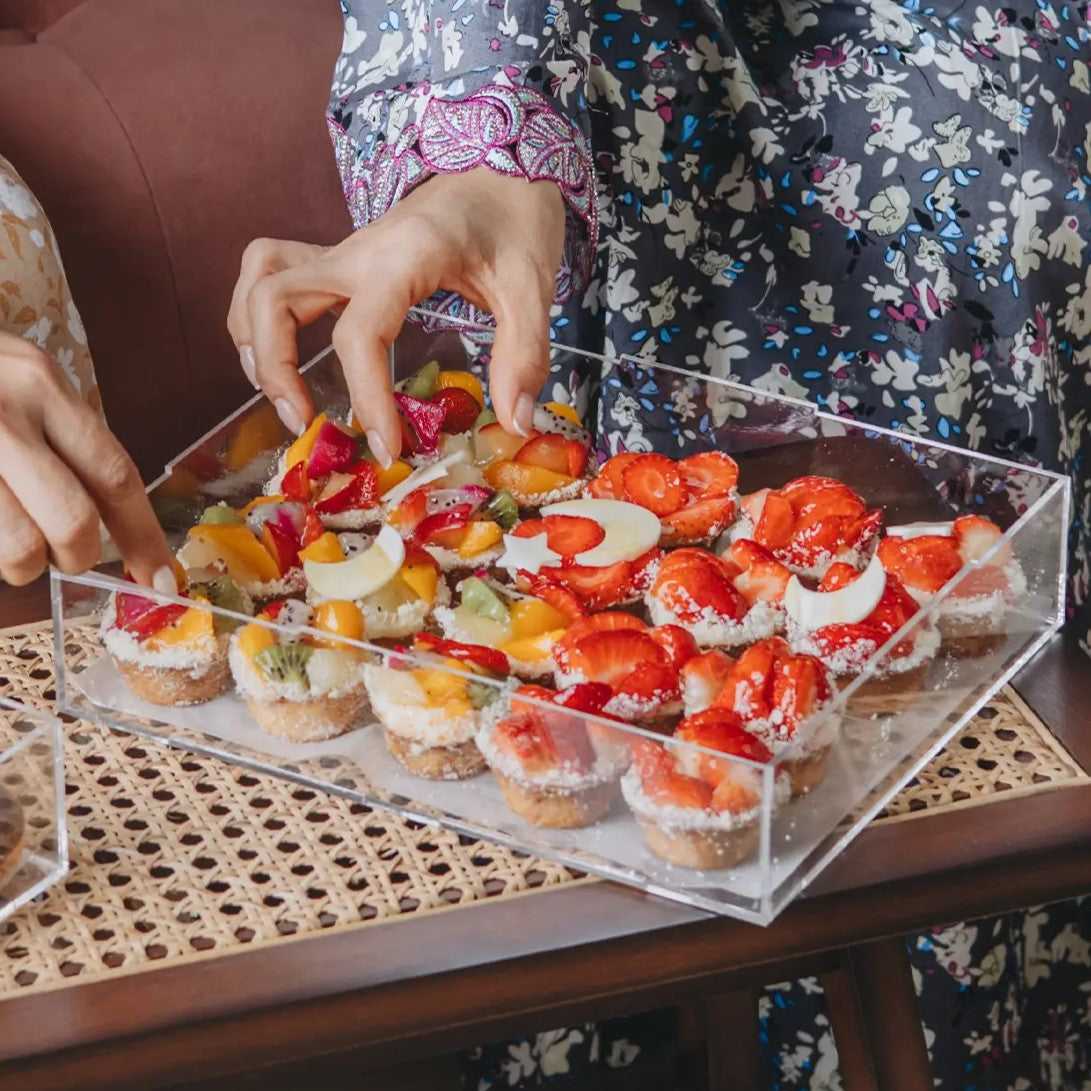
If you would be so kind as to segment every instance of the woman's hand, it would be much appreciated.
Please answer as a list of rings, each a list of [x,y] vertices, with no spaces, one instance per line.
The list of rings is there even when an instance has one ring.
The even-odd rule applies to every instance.
[[[57,364],[38,347],[10,333],[0,332],[0,579],[18,586],[34,581],[51,561],[62,571],[76,574],[99,562],[101,551],[100,519],[110,533],[136,581],[167,593],[176,594],[177,588],[166,539],[154,515],[134,463],[97,414],[81,401]]]
[[[365,428],[373,455],[385,465],[401,451],[401,430],[390,389],[389,352],[409,309],[440,289],[454,291],[496,317],[490,376],[493,407],[503,428],[520,435],[529,433],[535,400],[548,375],[549,312],[564,241],[565,215],[560,189],[550,181],[529,182],[478,168],[462,174],[438,175],[417,188],[382,217],[331,249],[261,239],[247,248],[227,323],[248,374],[275,404],[283,422],[298,434],[314,411],[297,369],[296,331],[328,311],[342,308],[332,339],[345,373],[354,411]]]

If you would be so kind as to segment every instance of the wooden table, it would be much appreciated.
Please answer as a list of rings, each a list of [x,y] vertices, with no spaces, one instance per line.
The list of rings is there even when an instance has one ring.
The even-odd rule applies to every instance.
[[[112,1088],[159,1085],[244,1086],[240,1073],[254,1073],[264,1088],[306,1086],[320,1062],[327,1074],[418,1058],[530,1031],[667,1005],[685,1004],[701,1018],[724,1019],[750,987],[801,972],[830,971],[831,1003],[851,1002],[852,978],[844,975],[846,948],[862,991],[877,973],[888,973],[895,944],[871,943],[938,924],[1064,898],[1091,890],[1091,787],[1082,786],[868,829],[774,925],[764,929],[706,915],[611,884],[589,884],[399,924],[398,945],[384,943],[384,925],[358,933],[321,935],[276,947],[30,996],[4,1004],[0,1027],[0,1088]],[[1091,767],[1091,669],[1079,648],[1059,637],[1024,670],[1015,684],[1025,698],[1083,766]],[[11,624],[43,615],[39,588],[0,597],[0,623]],[[893,1010],[859,1028],[875,1049],[901,1032]],[[866,996],[849,1013],[872,1012]],[[851,1081],[866,1087],[867,1072]],[[847,980],[850,996],[837,995]]]

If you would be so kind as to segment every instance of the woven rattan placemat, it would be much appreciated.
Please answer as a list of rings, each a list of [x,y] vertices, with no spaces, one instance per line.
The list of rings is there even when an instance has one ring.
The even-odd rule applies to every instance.
[[[66,748],[67,804],[72,866],[65,880],[39,901],[0,925],[0,998],[152,968],[180,960],[223,955],[259,944],[281,943],[324,929],[353,928],[491,899],[524,896],[566,883],[590,881],[560,866],[267,776],[83,722],[68,725]],[[902,821],[938,808],[975,806],[1004,795],[1050,790],[1089,779],[1010,689],[1003,691],[960,736],[893,800],[879,821]],[[49,709],[54,698],[51,629],[40,626],[0,634],[0,693]]]

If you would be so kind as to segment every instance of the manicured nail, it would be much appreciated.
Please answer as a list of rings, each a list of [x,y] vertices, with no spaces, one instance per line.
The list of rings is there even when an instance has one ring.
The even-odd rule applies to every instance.
[[[175,574],[170,566],[163,566],[154,573],[152,580],[152,587],[159,593],[165,595],[178,595],[178,586]]]
[[[285,398],[275,399],[274,405],[282,422],[294,435],[299,436],[304,432],[304,423],[298,412],[289,400]]]
[[[529,436],[533,426],[535,399],[526,393],[521,393],[517,399],[513,414],[513,425],[518,435],[525,437]]]
[[[256,377],[256,361],[253,349],[250,345],[242,345],[239,350],[241,366],[248,380],[255,389],[259,389],[259,384]]]
[[[393,459],[388,447],[380,434],[374,430],[367,430],[366,435],[369,450],[383,469],[387,469],[392,465]]]

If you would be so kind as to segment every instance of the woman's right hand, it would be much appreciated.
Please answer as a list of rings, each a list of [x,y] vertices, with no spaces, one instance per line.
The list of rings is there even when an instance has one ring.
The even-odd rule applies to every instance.
[[[413,190],[380,218],[331,248],[268,239],[255,241],[246,252],[227,323],[249,376],[269,396],[287,427],[298,433],[314,413],[309,395],[297,372],[297,329],[332,310],[340,313],[332,339],[343,367],[354,411],[366,430],[372,454],[385,465],[399,454],[402,440],[396,407],[391,393],[388,352],[412,307],[439,290],[453,291],[496,316],[490,368],[490,386],[494,411],[505,430],[525,436],[531,427],[534,403],[549,372],[549,313],[564,242],[565,212],[560,188],[551,181],[528,182],[479,167],[460,174],[437,175]]]
[[[100,523],[105,525],[136,581],[173,595],[177,590],[168,544],[150,505],[136,466],[96,412],[81,401],[56,362],[35,345],[15,335],[0,331],[0,578],[13,585],[24,585],[36,579],[51,562],[65,573],[80,573],[99,562],[102,546]]]

